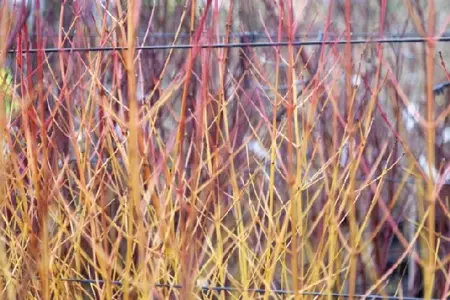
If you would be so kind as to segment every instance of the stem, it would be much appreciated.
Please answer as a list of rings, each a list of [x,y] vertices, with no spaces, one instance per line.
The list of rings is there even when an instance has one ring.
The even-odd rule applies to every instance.
[[[434,196],[435,174],[433,174],[433,169],[435,166],[435,133],[434,116],[435,112],[433,87],[434,79],[434,55],[435,43],[430,41],[426,43],[426,79],[427,113],[427,122],[434,125],[428,126],[426,134],[428,173],[427,184],[426,188],[427,194],[425,204],[425,210],[429,210],[429,214],[427,220],[427,225],[428,239],[425,253],[426,253],[424,272],[424,298],[429,299],[433,296],[435,271],[435,250],[437,253],[435,237],[435,200]],[[435,24],[435,13],[434,0],[430,0],[428,3],[428,35],[433,37]]]
[[[143,297],[147,299],[152,288],[147,275],[147,266],[145,258],[146,238],[142,209],[140,203],[140,165],[141,161],[139,147],[139,107],[136,96],[136,74],[134,56],[135,58],[135,51],[136,27],[139,21],[139,6],[138,1],[128,0],[127,25],[127,43],[128,49],[125,53],[125,57],[128,85],[129,115],[128,157],[129,163],[129,184],[130,194],[128,209],[128,230],[127,243],[126,268],[130,273],[133,260],[133,241],[136,236],[138,242],[137,247],[137,257],[138,279],[142,288],[142,292],[146,291]],[[128,300],[129,294],[129,288],[124,286],[124,298]]]
[[[288,48],[288,72],[287,77],[288,89],[287,100],[288,104],[287,111],[287,166],[288,166],[287,181],[289,188],[289,195],[291,203],[290,213],[292,225],[291,229],[292,231],[292,260],[291,265],[293,277],[293,282],[295,299],[302,299],[299,289],[303,287],[304,273],[303,275],[304,261],[303,254],[304,250],[298,244],[297,235],[299,229],[300,231],[300,244],[304,246],[303,239],[303,230],[302,225],[303,221],[301,213],[302,209],[302,192],[300,191],[301,177],[301,172],[294,177],[294,148],[293,150],[294,137],[293,126],[297,119],[294,115],[294,108],[296,111],[296,99],[294,99],[293,86],[294,81],[293,76],[295,71],[294,60],[294,51],[292,43],[294,38],[293,25],[294,27],[292,1],[288,1],[287,22],[288,39],[289,43]],[[297,162],[297,170],[302,169],[302,159]],[[300,263],[300,275],[298,271]]]

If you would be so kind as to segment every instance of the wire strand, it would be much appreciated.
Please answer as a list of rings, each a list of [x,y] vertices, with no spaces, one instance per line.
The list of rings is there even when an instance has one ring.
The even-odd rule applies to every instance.
[[[159,50],[186,50],[196,48],[206,49],[237,48],[250,47],[254,48],[271,47],[302,46],[333,45],[342,45],[348,43],[352,45],[367,44],[404,43],[444,42],[450,42],[450,36],[442,36],[440,37],[409,37],[399,38],[351,39],[347,40],[343,39],[335,40],[313,40],[305,41],[295,40],[291,42],[287,41],[279,42],[254,42],[224,43],[202,44],[164,44],[156,45],[136,46],[135,49],[140,51]],[[20,51],[16,49],[12,49],[8,50],[8,54],[25,53],[37,53],[42,51],[46,53],[75,52],[100,52],[123,51],[128,50],[128,47],[97,46],[99,47],[83,47],[61,48],[56,47],[39,49],[35,48],[31,49],[24,49]]]

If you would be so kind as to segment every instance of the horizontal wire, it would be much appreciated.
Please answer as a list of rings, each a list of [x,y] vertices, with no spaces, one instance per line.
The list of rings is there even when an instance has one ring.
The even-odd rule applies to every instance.
[[[269,289],[271,290],[263,289],[241,289],[229,286],[200,286],[199,289],[203,291],[230,292],[251,292],[259,294],[271,293],[281,295],[289,295],[296,293],[292,290],[276,289]],[[356,294],[352,296],[358,298],[379,299],[398,300],[402,299],[407,300],[421,300],[425,298],[411,297],[385,296],[373,294],[365,295],[360,294]],[[350,294],[338,293],[310,292],[304,291],[297,293],[306,296],[330,296],[336,298],[340,297],[345,298],[350,298]],[[104,284],[107,282],[104,280],[84,279],[67,278],[56,279],[56,280],[75,283],[86,284]],[[159,288],[163,288],[182,289],[182,285],[176,284],[168,284],[158,283],[154,285]],[[122,281],[111,281],[110,284],[115,285],[123,285]],[[433,300],[438,300],[436,299],[430,299]]]
[[[230,43],[196,44],[198,45],[190,44],[166,44],[156,45],[136,46],[135,49],[140,51],[155,50],[185,50],[197,48],[206,49],[237,48],[249,47],[253,48],[270,47],[285,47],[290,45],[295,46],[315,46],[324,44],[325,45],[337,45],[350,44],[354,45],[363,44],[374,44],[397,43],[421,43],[429,41],[440,42],[450,42],[450,36],[441,36],[439,37],[409,37],[387,38],[365,39],[349,39],[329,40],[325,41],[320,39],[307,41],[303,41],[295,40],[291,42],[287,41],[277,42],[254,42]],[[83,47],[61,48],[56,47],[39,49],[35,48],[31,49],[25,49],[21,50],[13,49],[8,50],[8,54],[23,53],[35,53],[42,52],[49,53],[72,52],[100,52],[123,51],[127,50],[130,48],[120,46],[116,47],[106,46],[101,46],[97,47]]]

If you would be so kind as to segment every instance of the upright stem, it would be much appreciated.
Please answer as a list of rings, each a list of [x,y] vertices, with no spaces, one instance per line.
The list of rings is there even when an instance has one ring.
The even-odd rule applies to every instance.
[[[294,33],[293,28],[294,24],[293,19],[293,9],[292,0],[288,0],[287,23],[288,39],[289,43],[288,48],[288,69],[287,80],[288,86],[287,103],[287,159],[288,173],[287,180],[289,188],[289,195],[291,203],[290,213],[292,225],[292,260],[291,265],[293,277],[293,283],[296,300],[302,298],[299,292],[303,285],[303,249],[298,244],[297,234],[298,228],[300,232],[301,241],[303,232],[301,225],[303,221],[299,216],[299,212],[301,212],[302,194],[299,188],[301,182],[301,178],[295,178],[295,175],[302,175],[300,174],[294,174],[294,148],[293,150],[294,137],[293,124],[298,119],[293,117],[296,110],[293,88],[293,76],[295,71],[294,64],[294,51],[292,43],[294,38]],[[301,158],[297,163],[297,170],[302,167]],[[300,275],[298,270],[300,262]]]
[[[346,67],[346,90],[347,110],[347,122],[349,138],[348,142],[349,154],[349,158],[352,165],[349,181],[347,200],[348,209],[349,213],[348,217],[349,223],[349,231],[351,243],[350,247],[349,278],[348,277],[350,299],[353,299],[355,294],[357,275],[357,264],[358,260],[357,253],[357,238],[356,240],[357,229],[356,210],[354,202],[355,196],[355,178],[357,167],[356,163],[354,161],[356,154],[354,150],[355,139],[354,135],[355,131],[355,125],[353,121],[354,98],[352,84],[353,68],[351,44],[349,42],[351,38],[351,0],[346,0],[345,11],[346,37],[347,42],[345,46]]]
[[[137,253],[138,280],[142,287],[142,291],[151,291],[151,286],[147,279],[145,256],[146,242],[143,215],[140,203],[140,154],[138,141],[139,137],[139,119],[138,104],[136,96],[136,74],[134,61],[135,53],[135,46],[136,28],[139,18],[139,9],[138,0],[128,0],[127,23],[127,45],[128,49],[125,54],[128,85],[129,115],[128,157],[129,163],[129,182],[130,196],[128,208],[128,229],[126,263],[126,270],[131,273],[131,267],[133,260],[133,247],[135,234],[138,242]],[[128,284],[124,288],[124,298],[128,300],[129,294],[129,277],[124,281]]]
[[[277,92],[275,95],[275,102],[272,114],[271,148],[270,159],[269,181],[268,192],[268,202],[269,214],[273,214],[275,186],[275,178],[277,141],[277,123],[278,107],[281,103],[281,98]],[[281,57],[280,51],[280,47],[275,47],[275,71],[274,69],[275,77],[274,90],[278,92],[279,82],[279,77]],[[266,283],[265,287],[268,291],[271,287],[271,280],[273,276],[272,274],[275,270],[271,270],[270,265],[273,263],[268,259],[266,262],[265,271],[270,274],[265,275],[266,279]],[[279,18],[277,35],[278,37],[277,41],[281,42],[283,30],[283,18]],[[269,218],[268,231],[268,236],[274,236],[274,226],[273,222]],[[265,293],[264,300],[268,300],[271,293]]]
[[[191,16],[190,31],[191,35],[190,42],[195,45],[189,51],[186,67],[180,111],[180,119],[176,139],[176,143],[178,146],[175,151],[175,159],[177,162],[178,184],[177,191],[177,203],[181,205],[180,214],[180,228],[184,230],[180,249],[184,251],[183,258],[183,275],[182,283],[183,281],[182,298],[185,299],[192,299],[192,278],[190,278],[190,273],[191,257],[189,254],[189,248],[187,243],[192,241],[187,238],[192,233],[188,231],[184,220],[188,219],[191,216],[182,216],[187,210],[187,206],[184,197],[184,184],[183,180],[184,174],[183,170],[184,166],[184,139],[186,128],[186,119],[187,101],[191,83],[192,75],[195,59],[198,54],[200,49],[198,45],[200,34],[202,33],[206,18],[207,13],[211,5],[211,0],[208,0],[195,36],[194,35],[195,16],[196,6],[196,0],[191,1]]]
[[[41,242],[40,247],[41,254],[40,267],[40,274],[42,298],[45,299],[49,299],[49,247],[48,224],[47,220],[48,216],[48,208],[49,202],[48,195],[48,187],[50,183],[49,179],[48,158],[48,146],[47,129],[45,125],[45,115],[46,105],[42,85],[43,85],[43,71],[44,57],[41,27],[41,18],[39,13],[37,13],[36,23],[37,43],[38,52],[37,55],[37,72],[38,82],[41,86],[38,90],[39,110],[40,128],[40,132],[42,155],[42,176],[43,176],[41,192],[38,196],[38,216]],[[36,7],[36,11],[40,12],[40,0],[35,0]]]
[[[428,236],[426,256],[426,263],[424,269],[424,296],[426,300],[432,298],[434,287],[435,259],[435,235],[435,205],[434,190],[435,180],[433,172],[433,168],[435,167],[435,125],[431,125],[427,127],[426,133],[428,172],[427,189],[426,187],[427,194],[425,204],[425,210],[429,210],[427,221],[427,227]],[[432,40],[426,43],[426,76],[427,116],[428,125],[434,123],[434,95],[433,91],[434,75],[434,54],[435,44]],[[435,17],[435,12],[434,1],[430,0],[428,3],[428,34],[430,37],[434,37]]]
[[[221,111],[225,103],[226,94],[225,90],[226,86],[228,59],[228,49],[224,48],[218,56],[219,64],[219,92],[217,104],[212,104],[213,106],[212,113],[215,118],[215,126],[210,136],[208,133],[208,138],[212,136],[212,141],[208,155],[211,153],[215,153],[219,148],[222,124],[223,124]],[[219,241],[217,246],[218,250],[217,260],[220,265],[218,277],[218,285],[225,285],[226,279],[226,268],[223,262],[225,258],[224,251],[224,247],[222,233],[221,222],[217,221],[216,225],[216,229],[218,240]],[[222,217],[221,205],[223,204],[220,189],[220,181],[218,177],[215,181],[215,185],[213,191],[216,202],[214,202],[216,209],[217,220]],[[229,5],[224,43],[229,43],[229,37],[231,30],[234,4],[233,0],[231,0]],[[212,156],[211,174],[215,174],[221,167],[218,155]],[[221,291],[220,299],[226,299],[226,293]],[[214,29],[219,32],[218,25]]]

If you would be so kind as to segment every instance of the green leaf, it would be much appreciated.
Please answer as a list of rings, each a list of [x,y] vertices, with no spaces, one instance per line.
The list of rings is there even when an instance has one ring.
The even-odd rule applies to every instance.
[[[1,68],[0,71],[0,92],[3,94],[5,103],[5,110],[8,115],[17,111],[18,111],[19,107],[20,107],[17,101],[13,101],[13,77],[10,70],[9,69]]]

